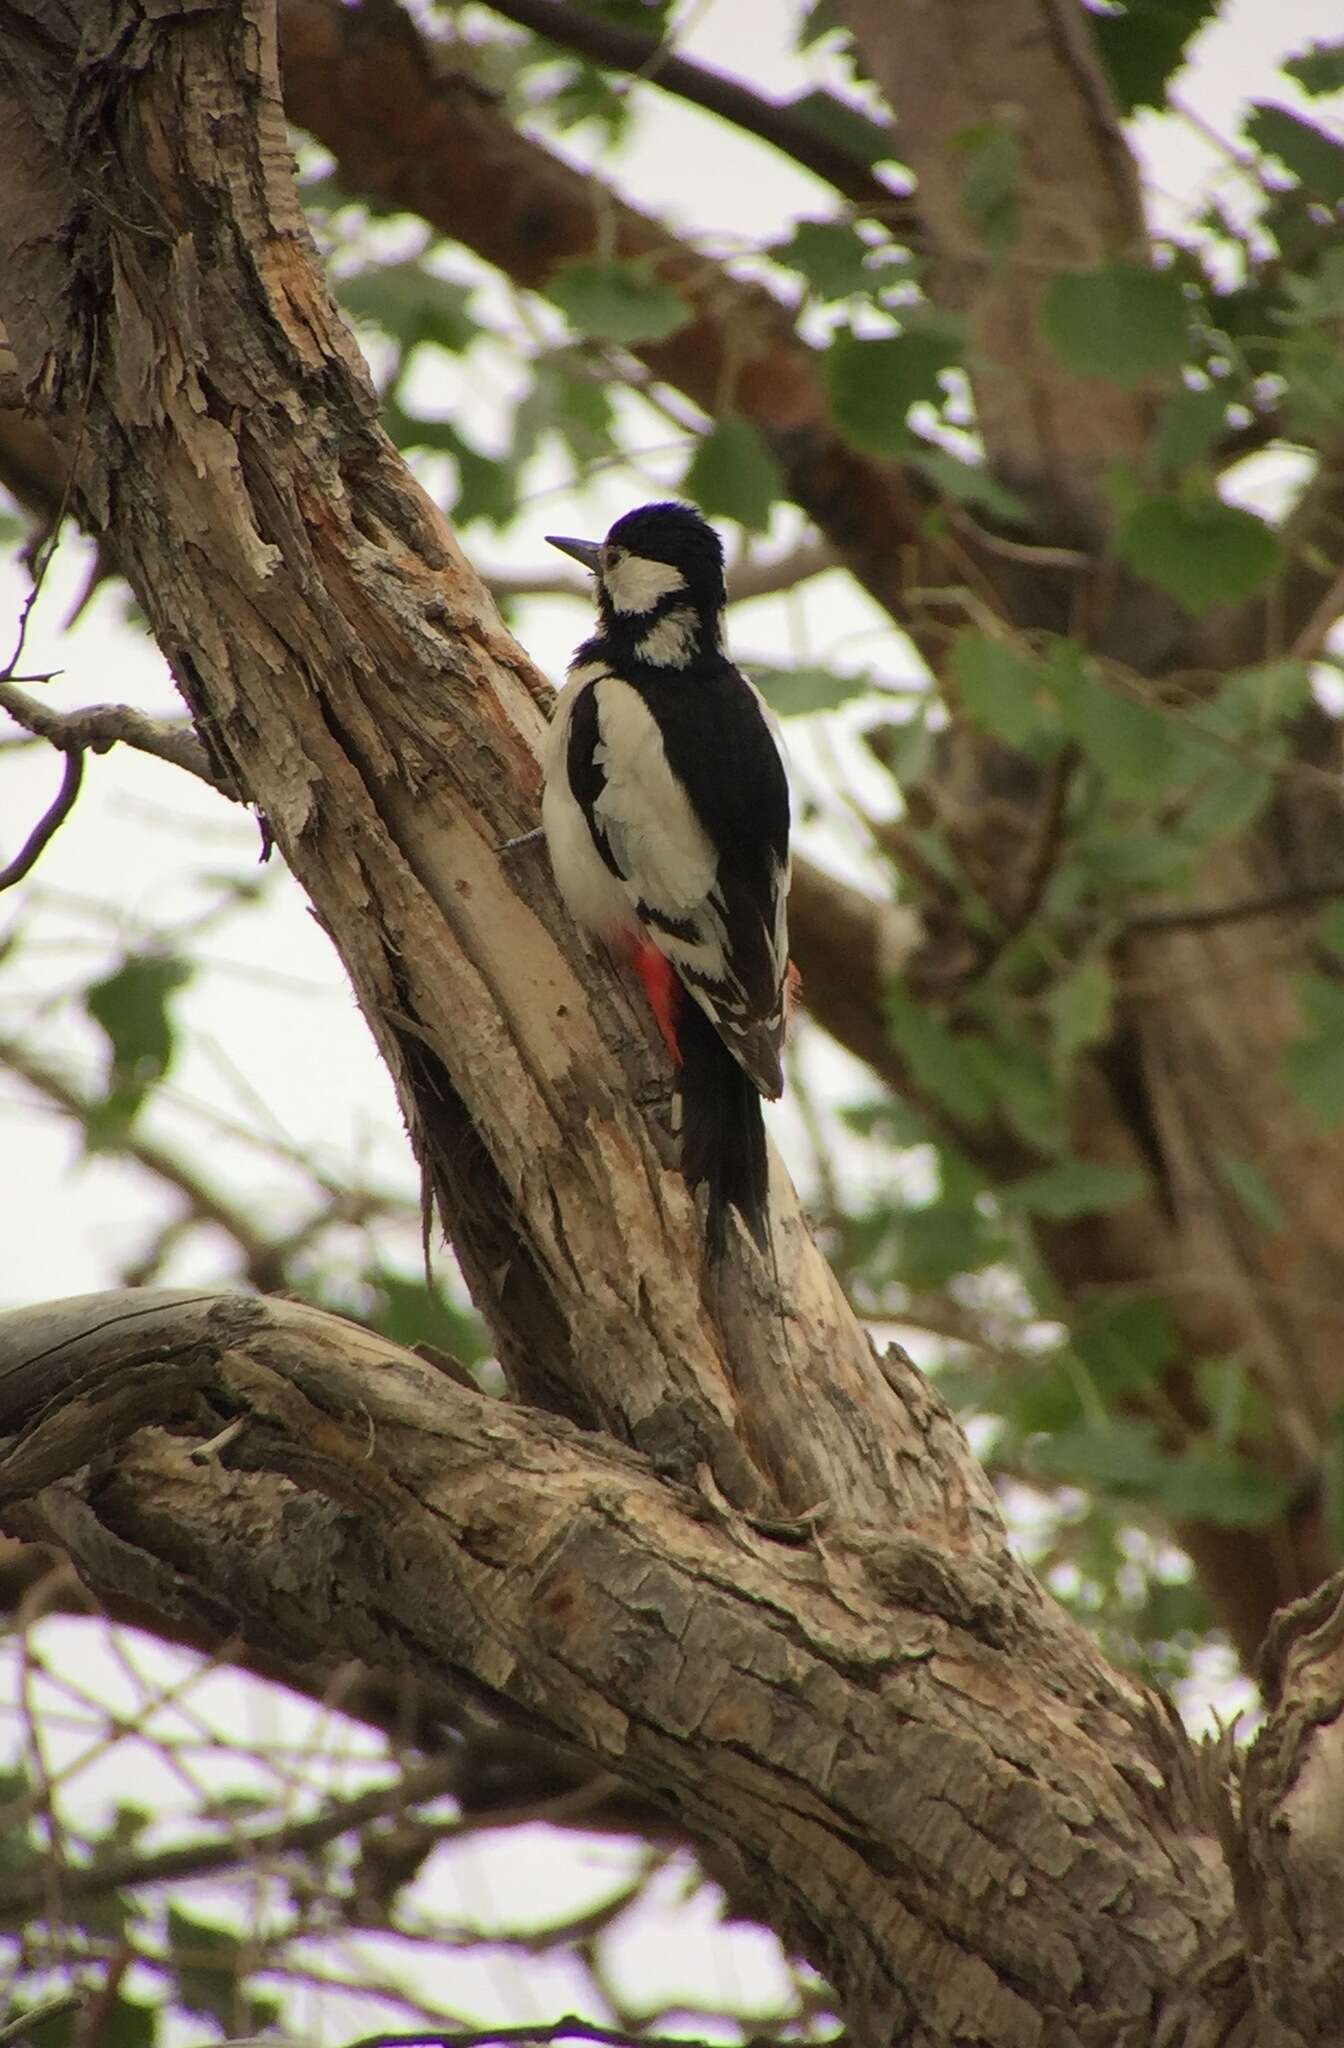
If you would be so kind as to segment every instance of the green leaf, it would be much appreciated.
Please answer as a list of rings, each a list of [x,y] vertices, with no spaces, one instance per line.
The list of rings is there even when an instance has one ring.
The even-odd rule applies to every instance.
[[[91,1149],[115,1140],[132,1120],[150,1089],[167,1074],[175,1049],[175,1029],[170,1008],[171,998],[193,978],[191,963],[166,953],[129,954],[114,973],[85,990],[84,1009],[107,1038],[110,1054],[104,1115],[91,1121],[86,1136]]]
[[[1273,579],[1281,563],[1281,545],[1272,530],[1255,515],[1209,494],[1202,497],[1153,497],[1139,504],[1122,523],[1115,540],[1119,554],[1138,575],[1177,599],[1187,611],[1198,613],[1218,604],[1235,602],[1255,594]]]
[[[1111,971],[1104,957],[1096,955],[1082,961],[1053,985],[1046,998],[1046,1007],[1051,1019],[1055,1057],[1066,1067],[1079,1051],[1102,1040],[1109,1032],[1114,989]]]
[[[1284,1050],[1283,1069],[1289,1087],[1301,1107],[1306,1110],[1321,1130],[1331,1132],[1344,1122],[1344,985],[1320,975],[1299,975],[1294,986],[1305,1027],[1301,1036]]]
[[[1201,1441],[1201,1449],[1210,1445],[1218,1452],[1236,1448],[1239,1439],[1267,1440],[1272,1428],[1272,1409],[1252,1376],[1242,1353],[1220,1356],[1202,1356],[1195,1361],[1194,1381],[1196,1396],[1208,1416],[1210,1426]]]
[[[600,381],[565,367],[567,357],[553,357],[536,364],[533,383],[514,413],[512,458],[515,465],[533,453],[543,434],[552,432],[560,436],[580,465],[611,455],[615,448],[614,416],[610,394]]]
[[[787,240],[771,245],[767,252],[773,261],[798,273],[820,299],[833,301],[870,290],[874,282],[873,273],[866,267],[870,249],[849,223],[835,220],[800,220]]]
[[[868,340],[842,329],[833,339],[823,359],[823,375],[833,416],[845,434],[860,451],[887,456],[909,447],[908,411],[919,401],[941,404],[944,396],[939,375],[959,360],[959,347],[947,329],[928,328]]]
[[[588,121],[599,123],[605,132],[603,139],[608,146],[621,138],[628,123],[630,109],[629,94],[617,89],[608,75],[593,64],[575,61],[566,66],[554,83],[548,81],[544,107],[546,118],[558,132],[564,133]]]
[[[481,329],[466,309],[474,287],[434,276],[419,258],[369,269],[337,282],[335,289],[339,301],[352,318],[374,323],[408,349],[428,341],[456,354],[465,350]]]
[[[740,415],[727,412],[720,417],[709,433],[699,441],[681,488],[708,514],[735,519],[749,531],[765,532],[773,506],[786,490],[781,467],[756,426]]]
[[[1263,741],[1279,733],[1285,721],[1296,716],[1307,705],[1313,689],[1310,665],[1299,660],[1283,659],[1228,672],[1216,696],[1191,714],[1200,728],[1229,739]]]
[[[1275,1235],[1285,1227],[1284,1212],[1272,1188],[1261,1170],[1255,1163],[1224,1151],[1216,1151],[1212,1157],[1219,1176],[1236,1197],[1247,1214],[1268,1232]]]
[[[1310,270],[1299,274],[1289,273],[1284,276],[1284,286],[1292,302],[1291,318],[1297,323],[1327,321],[1344,313],[1344,245],[1323,249]]]
[[[1193,793],[1181,816],[1180,835],[1188,843],[1200,847],[1243,832],[1260,816],[1274,793],[1274,777],[1266,770],[1230,757],[1224,757]]]
[[[1329,950],[1340,955],[1344,955],[1344,903],[1338,903],[1326,910],[1322,915],[1318,928],[1318,938],[1320,943]]]
[[[1336,432],[1344,421],[1344,358],[1334,337],[1320,328],[1306,326],[1295,329],[1282,344],[1278,366],[1285,382],[1284,406],[1292,426],[1309,437],[1321,437]]]
[[[1129,115],[1142,105],[1163,109],[1167,82],[1184,60],[1186,46],[1198,28],[1215,14],[1218,0],[1125,0],[1124,6],[1104,14],[1087,8],[1082,17],[1095,41],[1121,114]]]
[[[1257,148],[1278,159],[1291,176],[1307,190],[1332,205],[1344,203],[1344,146],[1317,126],[1282,107],[1266,102],[1255,102],[1244,131]]]
[[[1032,515],[1024,499],[1000,482],[983,465],[964,460],[947,450],[926,444],[917,436],[913,436],[906,460],[909,467],[924,475],[944,494],[958,502],[978,507],[1003,524],[1028,525]]]
[[[1040,1475],[1057,1481],[1141,1496],[1152,1494],[1159,1481],[1164,1460],[1154,1441],[1155,1432],[1151,1423],[1121,1418],[1102,1424],[1084,1424],[1057,1432],[1030,1445],[1030,1462]]]
[[[190,2012],[215,2019],[227,2031],[231,2031],[240,1997],[241,1940],[232,1930],[195,1918],[171,1902],[167,1909],[167,1935],[178,1986],[178,2002]]]
[[[1005,642],[964,629],[957,637],[952,654],[952,669],[965,712],[986,731],[1020,751],[1028,751],[1040,740],[1056,745],[1062,735],[1058,702],[1045,686],[1042,663]]]
[[[1220,385],[1204,388],[1182,388],[1167,400],[1158,417],[1151,444],[1154,467],[1162,477],[1174,480],[1205,461],[1217,445],[1225,430],[1228,398]]]
[[[1176,1521],[1195,1521],[1236,1528],[1268,1526],[1280,1518],[1292,1500],[1289,1486],[1228,1450],[1214,1446],[1196,1449],[1175,1457],[1158,1447],[1152,1423],[1119,1418],[1102,1425],[1080,1425],[1031,1444],[1031,1462],[1045,1478],[1148,1500]]]
[[[1140,1296],[1107,1303],[1085,1314],[1071,1335],[1071,1347],[1098,1393],[1109,1399],[1150,1388],[1180,1353],[1181,1345],[1167,1307],[1156,1298]]]
[[[1063,1159],[1005,1185],[1000,1191],[1007,1202],[1045,1220],[1067,1221],[1086,1214],[1118,1209],[1142,1198],[1148,1191],[1148,1179],[1138,1168],[1082,1159]]]
[[[997,1029],[966,1036],[966,1055],[996,1101],[999,1112],[1012,1129],[1031,1146],[1050,1152],[1062,1143],[1059,1084],[1042,1050],[1032,1043],[1024,1031],[1010,1032],[1000,1019]]]
[[[916,1083],[937,1101],[972,1125],[983,1122],[993,1106],[992,1096],[969,1053],[970,1035],[952,1032],[928,1006],[916,1002],[894,985],[886,991],[884,1006],[890,1035],[908,1064]]]
[[[954,146],[965,155],[966,167],[959,196],[961,207],[976,229],[985,247],[995,256],[1005,255],[1016,241],[1018,232],[1018,195],[1021,173],[1021,147],[1016,129],[1005,121],[989,120],[964,129],[953,137]]]
[[[917,1288],[942,1287],[958,1275],[979,1270],[1003,1257],[1003,1244],[987,1219],[971,1205],[941,1197],[925,1205],[899,1212],[893,1231],[894,1268],[903,1284]]]
[[[373,1275],[378,1301],[369,1321],[386,1338],[409,1349],[424,1343],[446,1353],[468,1366],[488,1356],[491,1349],[477,1314],[447,1297],[438,1286],[380,1268]]]
[[[1212,744],[1159,710],[1111,684],[1073,642],[1059,642],[1044,673],[1058,696],[1063,723],[1115,795],[1128,800],[1150,799],[1165,789],[1184,784],[1210,758]]]
[[[626,346],[665,340],[692,320],[692,310],[674,288],[649,274],[642,264],[585,260],[566,264],[553,275],[546,287],[546,294],[560,307],[577,333]]]
[[[866,675],[844,676],[823,668],[801,665],[793,668],[769,666],[757,663],[747,666],[746,673],[755,684],[776,716],[780,718],[811,715],[832,710],[869,692],[872,684]]]
[[[1208,1449],[1164,1459],[1153,1491],[1157,1503],[1173,1520],[1206,1523],[1229,1528],[1268,1528],[1281,1520],[1293,1501],[1293,1487],[1230,1450],[1211,1445]]]
[[[453,504],[454,519],[461,526],[482,518],[499,529],[510,521],[517,510],[518,468],[509,457],[484,453],[472,446],[450,422],[419,422],[399,412],[396,421],[388,426],[401,446],[425,446],[450,455],[457,470],[457,489]]]
[[[1344,41],[1332,43],[1315,42],[1299,55],[1284,62],[1280,68],[1309,95],[1317,96],[1344,91]]]
[[[1317,1036],[1344,1037],[1344,984],[1332,978],[1311,974],[1298,977],[1295,990],[1300,1008],[1310,1030]]]
[[[1060,274],[1046,292],[1041,315],[1044,334],[1063,364],[1079,377],[1103,377],[1122,387],[1134,387],[1155,375],[1173,372],[1185,364],[1190,352],[1188,313],[1181,284],[1172,271],[1155,271],[1143,266],[1115,263],[1092,272]]]
[[[454,520],[461,526],[482,518],[499,529],[516,515],[518,501],[519,465],[510,454],[483,453],[466,440],[450,420],[418,417],[394,402],[384,408],[384,426],[401,450],[419,449],[452,457],[457,473],[457,488],[453,503]]]
[[[922,708],[901,719],[895,719],[864,729],[863,740],[868,750],[902,789],[919,782],[928,771],[932,760],[934,741],[927,714]]]

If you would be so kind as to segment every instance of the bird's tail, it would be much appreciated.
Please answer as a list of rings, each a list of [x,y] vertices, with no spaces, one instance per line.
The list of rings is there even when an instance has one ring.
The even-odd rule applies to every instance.
[[[759,1091],[733,1056],[698,1003],[687,998],[681,1002],[677,1019],[681,1113],[681,1156],[683,1176],[692,1189],[704,1184],[708,1194],[706,1241],[710,1260],[720,1260],[725,1249],[728,1207],[735,1207],[762,1251],[768,1247],[769,1169],[767,1145]]]

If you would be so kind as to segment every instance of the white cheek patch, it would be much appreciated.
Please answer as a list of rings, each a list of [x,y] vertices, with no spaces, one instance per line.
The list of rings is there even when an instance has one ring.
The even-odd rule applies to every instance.
[[[634,653],[640,659],[651,664],[676,666],[682,664],[694,645],[696,629],[695,613],[686,608],[674,608],[662,618],[635,644]]]
[[[602,572],[602,582],[610,602],[617,612],[637,615],[652,611],[662,598],[685,589],[685,579],[680,571],[670,564],[628,555]]]

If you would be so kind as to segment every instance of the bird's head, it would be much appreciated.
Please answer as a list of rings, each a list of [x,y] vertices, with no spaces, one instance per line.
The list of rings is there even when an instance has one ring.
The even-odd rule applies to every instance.
[[[676,501],[640,506],[617,520],[601,543],[548,535],[548,541],[594,573],[604,636],[624,652],[654,666],[686,666],[719,647],[725,592],[722,545],[716,532],[694,508]]]

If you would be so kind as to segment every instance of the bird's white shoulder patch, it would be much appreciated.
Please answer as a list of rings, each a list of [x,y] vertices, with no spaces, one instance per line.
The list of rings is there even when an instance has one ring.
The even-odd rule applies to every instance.
[[[684,662],[694,643],[696,623],[695,613],[687,607],[675,607],[664,616],[635,644],[634,651],[639,659],[657,666],[677,666]]]
[[[612,605],[619,613],[637,615],[651,612],[662,598],[685,589],[686,582],[682,572],[670,564],[626,554],[602,570],[602,582]]]

